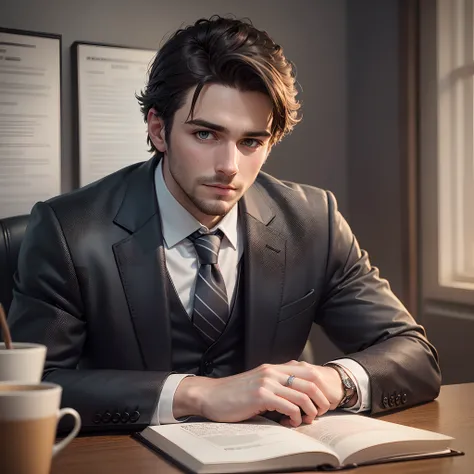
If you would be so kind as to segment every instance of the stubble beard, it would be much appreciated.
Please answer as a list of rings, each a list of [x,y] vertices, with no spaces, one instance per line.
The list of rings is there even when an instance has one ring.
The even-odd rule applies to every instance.
[[[182,186],[178,177],[172,168],[171,163],[169,163],[168,168],[170,174],[176,184],[189,201],[190,201],[199,212],[207,216],[214,217],[223,217],[231,210],[238,200],[238,199],[229,206],[220,205],[218,201],[225,202],[217,197],[216,198],[216,202],[209,202],[204,199],[201,199],[190,193]],[[210,181],[209,179],[202,178],[197,180],[196,188],[205,183],[207,184],[212,183],[228,184],[230,183],[223,180],[214,179]]]
[[[233,206],[233,204],[229,207],[225,207],[216,203],[206,202],[197,198],[193,196],[188,196],[193,203],[196,208],[202,213],[208,216],[224,217],[230,210]]]

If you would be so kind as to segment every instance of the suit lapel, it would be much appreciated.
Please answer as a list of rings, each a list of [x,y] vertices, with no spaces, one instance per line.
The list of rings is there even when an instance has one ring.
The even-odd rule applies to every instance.
[[[171,333],[167,287],[167,279],[161,223],[154,184],[154,171],[158,161],[155,157],[135,170],[131,177],[121,206],[114,220],[115,224],[130,232],[129,236],[114,245],[113,249],[136,335],[142,352],[145,368],[149,370],[171,370]],[[244,196],[239,207],[244,237],[245,327],[245,368],[250,369],[270,360],[273,341],[282,300],[285,266],[286,240],[268,226],[276,216],[265,193],[256,182]]]
[[[247,192],[242,200],[242,209],[241,214],[245,238],[244,264],[245,298],[245,333],[246,345],[245,368],[250,369],[270,361],[274,336],[283,293],[283,289],[285,265],[286,240],[268,226],[276,216],[259,184],[255,183]]]
[[[166,280],[165,260],[161,225],[154,184],[154,170],[157,163],[157,159],[152,159],[133,172],[121,206],[114,222],[132,234],[114,245],[113,249],[136,335],[140,346],[145,367],[149,370],[171,370],[171,335]]]

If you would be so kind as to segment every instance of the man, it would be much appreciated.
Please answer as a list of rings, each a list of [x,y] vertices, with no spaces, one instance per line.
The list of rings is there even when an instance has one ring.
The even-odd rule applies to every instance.
[[[266,33],[238,20],[214,17],[178,31],[160,50],[151,68],[148,85],[139,99],[148,127],[148,141],[156,156],[147,162],[130,166],[87,187],[36,205],[21,249],[14,298],[9,317],[14,340],[41,342],[49,346],[43,379],[63,385],[63,404],[79,410],[85,430],[138,430],[151,423],[171,423],[195,414],[217,421],[240,421],[259,413],[276,412],[283,415],[282,423],[296,426],[336,408],[375,413],[432,400],[439,393],[440,375],[436,353],[423,332],[372,267],[340,213],[332,194],[312,187],[282,182],[260,171],[273,146],[299,122],[293,67]],[[313,323],[319,324],[347,356],[322,367],[298,361]]]

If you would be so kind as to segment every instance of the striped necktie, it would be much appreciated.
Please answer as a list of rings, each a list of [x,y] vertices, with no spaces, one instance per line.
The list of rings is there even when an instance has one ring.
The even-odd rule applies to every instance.
[[[225,327],[229,318],[229,305],[224,281],[218,265],[218,256],[223,233],[219,230],[213,233],[207,234],[203,234],[198,230],[189,236],[195,247],[198,257],[200,265],[196,283],[192,319],[194,325],[208,343],[211,344],[218,339]]]

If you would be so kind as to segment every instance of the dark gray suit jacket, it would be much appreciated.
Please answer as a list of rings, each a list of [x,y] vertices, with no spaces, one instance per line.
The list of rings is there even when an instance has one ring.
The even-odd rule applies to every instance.
[[[48,347],[44,379],[64,386],[62,405],[75,407],[81,415],[85,429],[94,429],[96,413],[110,412],[117,418],[109,425],[111,429],[138,430],[150,423],[164,381],[171,371],[172,344],[165,286],[166,275],[163,243],[153,177],[157,162],[156,157],[142,164],[133,165],[91,185],[35,206],[21,249],[13,303],[9,315],[13,340],[45,343]],[[299,358],[313,322],[319,324],[342,351],[363,366],[371,378],[372,413],[388,410],[390,395],[402,407],[434,399],[439,392],[440,376],[436,352],[427,340],[422,327],[416,323],[371,265],[336,206],[335,198],[329,193],[312,187],[282,182],[261,172],[256,181],[241,200],[240,209],[245,238],[244,264],[245,318],[245,368],[250,369],[264,363],[277,363]]]

